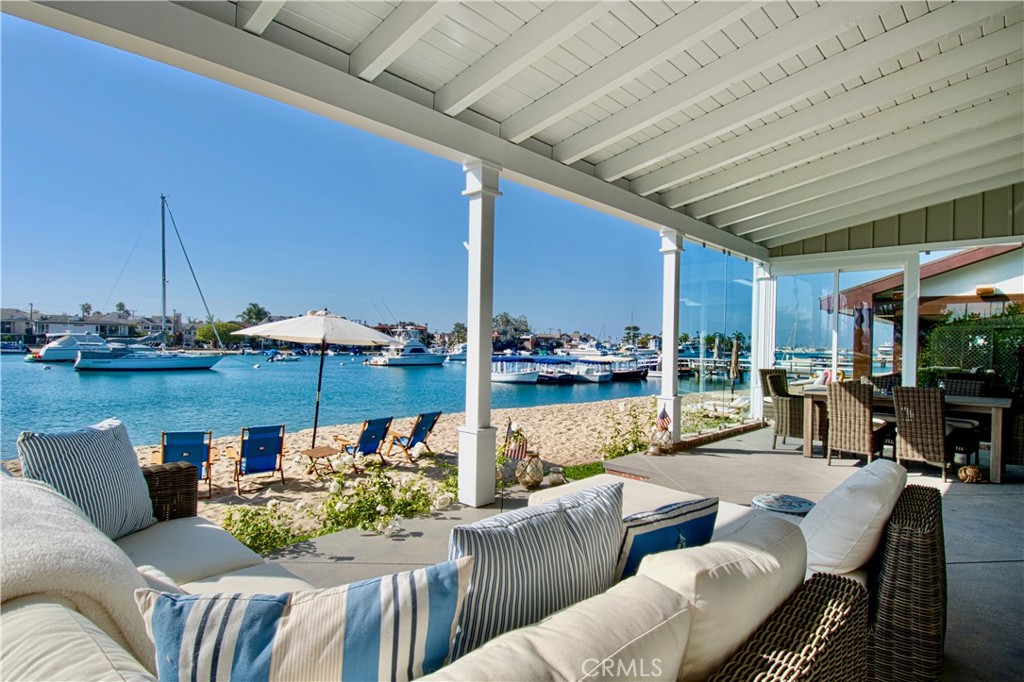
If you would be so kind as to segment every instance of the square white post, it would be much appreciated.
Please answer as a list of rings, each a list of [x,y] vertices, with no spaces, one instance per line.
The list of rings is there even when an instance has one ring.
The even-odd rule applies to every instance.
[[[465,424],[459,428],[459,502],[474,507],[486,506],[494,501],[494,484],[496,429],[491,426],[491,388],[490,377],[492,348],[495,197],[500,196],[498,189],[500,167],[481,160],[473,160],[465,163],[466,189],[463,193],[469,200],[469,242],[467,341]]]
[[[917,365],[918,343],[920,288],[920,254],[916,252],[908,256],[905,267],[903,289],[902,362],[902,386],[917,386]]]
[[[661,389],[657,409],[659,414],[664,409],[671,419],[672,442],[678,441],[680,433],[680,400],[678,393],[679,296],[681,259],[683,235],[671,229],[663,228],[660,233],[661,237],[660,251],[663,256],[663,307],[661,365],[662,375]]]
[[[761,383],[759,369],[771,368],[774,364],[777,279],[771,275],[769,268],[766,264],[754,262],[752,300],[752,317],[750,367],[751,404],[750,417],[758,420],[764,416],[764,398],[765,390]]]

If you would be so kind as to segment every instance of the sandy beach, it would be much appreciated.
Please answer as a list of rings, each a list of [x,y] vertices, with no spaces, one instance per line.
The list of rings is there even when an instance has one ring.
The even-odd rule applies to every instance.
[[[531,450],[538,452],[545,463],[558,466],[580,464],[600,460],[599,446],[609,433],[609,415],[633,404],[651,405],[652,396],[605,401],[493,410],[491,422],[498,428],[500,444],[508,419],[518,423],[527,436]],[[319,480],[315,475],[306,473],[310,461],[299,454],[311,446],[312,428],[289,433],[286,429],[284,469],[286,484],[274,483],[257,490],[255,485],[270,480],[262,476],[246,477],[244,486],[254,489],[239,496],[232,478],[232,461],[221,454],[213,463],[213,494],[211,499],[199,499],[199,515],[219,523],[232,504],[265,504],[273,499],[279,500],[282,508],[292,509],[295,521],[304,521],[307,510],[316,508],[327,494],[329,480]],[[458,436],[457,429],[464,421],[463,413],[443,414],[427,443],[433,452],[448,456],[452,462],[457,451]],[[332,445],[336,433],[355,441],[362,424],[319,426],[317,434],[317,445]],[[159,445],[136,446],[141,464],[150,464],[159,452]],[[222,453],[228,445],[238,445],[239,435],[214,438],[214,453]],[[419,468],[408,463],[396,448],[391,459],[398,469],[411,472]],[[397,419],[391,428],[398,433],[409,433],[414,419]],[[698,403],[709,397],[701,394],[683,395],[683,405]]]

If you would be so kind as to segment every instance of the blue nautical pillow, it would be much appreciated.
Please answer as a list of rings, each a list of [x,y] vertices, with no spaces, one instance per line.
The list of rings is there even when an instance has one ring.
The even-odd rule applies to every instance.
[[[453,658],[458,658],[504,632],[535,623],[554,612],[605,591],[614,583],[615,564],[622,531],[622,483],[586,489],[537,506],[512,511],[452,529],[449,544],[449,559],[473,555],[475,562],[467,600],[453,645]]]
[[[467,590],[474,560],[470,557],[415,570],[327,589],[273,595],[217,594],[184,595],[164,593],[149,589],[136,590],[135,597],[156,650],[157,675],[161,682],[219,680],[412,680],[444,667]]]
[[[717,496],[665,505],[655,510],[633,514],[623,519],[624,533],[618,557],[616,575],[619,580],[635,575],[642,560],[647,555],[669,550],[699,546],[709,542],[713,533],[719,502]]]
[[[25,478],[45,482],[79,506],[93,523],[112,540],[143,529],[155,523],[149,490],[125,426],[118,419],[110,419],[76,431],[52,433],[22,432],[16,444]]]

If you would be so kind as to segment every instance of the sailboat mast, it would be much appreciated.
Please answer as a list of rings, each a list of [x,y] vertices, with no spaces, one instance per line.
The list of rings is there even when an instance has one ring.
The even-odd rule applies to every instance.
[[[161,337],[163,342],[167,343],[166,324],[167,320],[166,311],[166,246],[165,242],[166,232],[166,199],[165,195],[161,195],[161,250],[162,272],[161,278],[162,292],[161,327]]]

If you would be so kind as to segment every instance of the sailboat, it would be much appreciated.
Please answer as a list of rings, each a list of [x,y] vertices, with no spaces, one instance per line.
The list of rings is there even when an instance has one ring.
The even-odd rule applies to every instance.
[[[79,350],[74,366],[75,371],[155,371],[200,370],[210,369],[224,357],[224,353],[189,353],[165,351],[162,342],[159,349],[140,344],[123,344],[108,342],[107,347],[88,350]],[[165,195],[161,195],[162,307],[160,339],[164,341],[167,326],[166,305],[166,223],[167,203]]]

